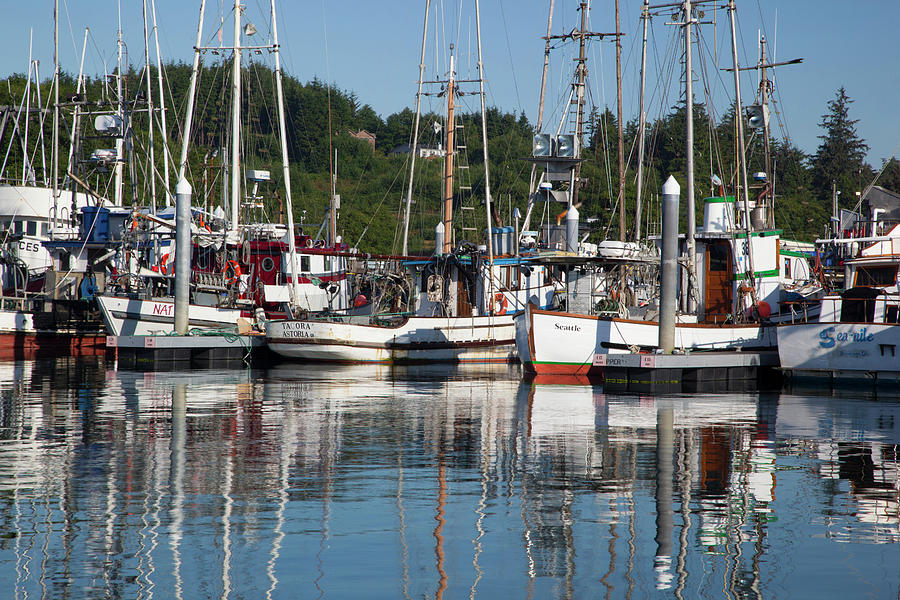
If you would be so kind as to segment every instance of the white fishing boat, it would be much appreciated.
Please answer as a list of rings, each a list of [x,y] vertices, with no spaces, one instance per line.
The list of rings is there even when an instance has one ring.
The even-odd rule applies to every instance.
[[[882,380],[900,379],[900,287],[898,283],[898,270],[900,266],[900,225],[895,225],[886,235],[842,240],[848,244],[873,243],[861,249],[857,257],[844,261],[846,272],[844,291],[826,295],[821,301],[821,311],[817,322],[781,324],[776,328],[781,367],[797,375],[815,375]]]
[[[460,149],[455,143],[456,130],[461,127],[455,118],[455,103],[461,94],[460,83],[478,83],[481,102],[481,129],[483,148],[487,149],[484,82],[479,40],[477,80],[458,80],[451,44],[448,79],[439,82],[446,105],[444,172],[441,221],[435,229],[435,255],[427,258],[393,260],[393,267],[385,269],[381,277],[390,284],[374,302],[389,309],[361,318],[325,316],[267,322],[266,341],[273,351],[290,359],[348,362],[452,362],[460,363],[503,362],[516,360],[512,314],[531,302],[547,307],[553,304],[556,289],[546,267],[533,265],[531,256],[522,255],[512,227],[493,227],[487,150],[484,154],[485,178],[486,243],[482,249],[461,240],[456,242],[453,216],[456,190],[454,186],[455,158]],[[417,148],[427,35],[423,32],[422,47],[413,141],[412,148]],[[407,239],[416,153],[412,153],[404,224],[403,255],[407,255]],[[477,32],[480,41],[480,21],[476,2]]]
[[[193,208],[191,227],[190,285],[189,328],[233,328],[241,318],[255,323],[257,310],[279,317],[292,313],[326,311],[346,313],[354,307],[346,269],[351,249],[336,234],[336,213],[338,198],[334,193],[325,236],[297,233],[294,228],[280,59],[274,0],[269,3],[269,14],[258,17],[271,19],[271,38],[264,44],[255,44],[246,38],[257,33],[253,23],[241,23],[246,7],[238,0],[234,2],[234,35],[231,60],[230,177],[229,193],[222,198],[229,211],[218,208],[210,214]],[[177,225],[173,214],[167,216],[136,214],[132,248],[142,249],[138,261],[116,277],[97,300],[111,335],[140,335],[174,333],[175,230]],[[273,175],[267,170],[245,168],[249,157],[242,156],[242,83],[242,60],[260,55],[265,51],[273,58],[282,169],[282,181],[287,224],[269,223],[265,218],[247,219],[263,212],[266,187]],[[184,130],[191,132],[201,53],[223,53],[227,48],[202,47],[205,1],[202,0]],[[178,179],[185,177],[190,135],[183,136]]]
[[[688,229],[680,243],[680,270],[674,344],[678,352],[773,350],[777,347],[774,322],[797,319],[799,300],[822,293],[809,264],[807,255],[795,247],[789,249],[774,226],[774,191],[766,172],[755,173],[753,197],[743,152],[736,196],[725,196],[721,180],[714,176],[713,183],[723,194],[705,199],[703,228],[697,230],[694,224],[692,74],[685,80],[686,111],[687,199]],[[601,258],[620,261],[617,267],[600,262],[595,270],[587,262],[573,263],[587,273],[569,278],[565,311],[549,311],[530,306],[516,317],[516,337],[518,352],[526,371],[550,375],[602,376],[606,366],[615,364],[615,354],[659,352],[659,307],[653,304],[660,293],[654,277],[644,277],[646,302],[634,302],[640,295],[633,272],[653,261],[628,258],[636,249],[624,241],[602,244]],[[766,68],[773,66],[766,61],[764,46],[758,66],[762,74],[759,105],[751,107],[762,116],[751,124],[763,130],[768,140]],[[735,114],[742,114],[737,59],[735,53]],[[691,53],[690,15],[685,20],[685,49]],[[743,119],[738,119],[738,139],[743,141]],[[729,9],[734,31],[733,7]]]

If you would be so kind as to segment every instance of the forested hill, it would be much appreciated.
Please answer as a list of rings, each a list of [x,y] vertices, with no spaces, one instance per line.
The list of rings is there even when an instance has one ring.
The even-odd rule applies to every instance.
[[[327,207],[333,170],[337,172],[336,188],[341,197],[339,229],[345,241],[368,252],[399,252],[401,211],[409,174],[408,152],[415,113],[407,108],[383,118],[354,93],[316,80],[304,83],[286,75],[284,91],[295,219],[307,229],[317,230]],[[822,111],[822,143],[812,156],[782,140],[771,140],[776,190],[776,224],[789,237],[808,240],[822,234],[830,216],[832,189],[841,190],[840,206],[852,209],[860,192],[874,179],[875,171],[865,162],[866,144],[857,135],[851,113],[852,101],[841,88],[827,106],[809,108]],[[189,158],[195,204],[220,205],[231,109],[230,64],[205,65],[199,81]],[[278,192],[282,178],[273,73],[264,66],[251,65],[244,73],[242,142],[245,168],[269,169],[273,180],[259,189],[266,198],[266,219],[282,220],[283,192]],[[487,114],[492,197],[500,220],[508,224],[514,207],[525,210],[531,165],[523,159],[530,156],[533,127],[524,114],[514,115],[492,107]],[[592,110],[588,120],[580,214],[595,223],[594,241],[617,234],[616,122],[611,110]],[[695,166],[698,198],[713,194],[711,176],[719,176],[730,194],[736,180],[733,110],[714,122],[702,105],[694,106],[695,130],[710,133],[696,136]],[[459,118],[457,134],[463,146],[455,162],[466,167],[457,178],[457,205],[475,208],[460,212],[462,225],[476,230],[457,231],[457,238],[479,241],[486,224],[483,206],[483,151],[480,114],[464,114]],[[645,197],[655,198],[669,173],[684,183],[684,105],[679,105],[648,128]],[[128,170],[135,184],[128,186],[128,198],[142,205],[150,201],[149,173],[163,171],[162,136],[157,128],[154,138],[156,167],[150,169],[147,106],[141,75],[133,70],[126,75],[125,96],[133,116],[133,161]],[[410,252],[427,251],[440,215],[441,159],[417,160],[410,231]],[[186,64],[169,64],[165,70],[168,138],[174,163],[180,151],[190,70]],[[66,165],[74,104],[96,111],[114,95],[115,86],[102,79],[90,79],[83,95],[65,103],[60,136],[61,165]],[[633,232],[636,122],[625,126],[627,228]],[[12,146],[3,175],[7,180],[22,176],[22,131],[8,125],[3,132],[3,151]],[[0,91],[0,105],[20,107],[26,89],[24,75],[12,75]],[[441,140],[435,124],[444,120],[437,114],[422,115],[419,138],[421,146],[437,147]],[[763,142],[758,133],[749,141],[748,170],[763,171]],[[900,193],[900,164],[890,161],[877,184]],[[37,126],[33,126],[28,145],[38,181],[49,172],[49,162],[41,162],[35,145]],[[110,144],[88,131],[81,140],[80,158]],[[75,92],[74,77],[62,76],[59,97],[71,100]],[[52,118],[44,117],[44,143],[52,139]],[[89,162],[81,162],[90,169],[83,173],[87,181],[100,181]],[[40,88],[45,108],[52,87],[45,81]],[[374,141],[353,137],[361,131],[374,135]],[[655,205],[644,212],[652,222],[656,218]],[[552,206],[548,216],[555,219],[559,210]],[[158,184],[157,202],[164,197]]]

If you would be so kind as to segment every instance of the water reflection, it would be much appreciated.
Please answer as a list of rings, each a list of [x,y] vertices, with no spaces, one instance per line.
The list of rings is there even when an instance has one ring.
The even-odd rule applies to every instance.
[[[243,598],[316,597],[452,598],[463,597],[778,597],[803,584],[804,595],[897,595],[896,542],[900,542],[897,453],[900,442],[900,405],[895,398],[811,393],[656,396],[616,396],[586,382],[523,382],[518,368],[316,367],[282,365],[263,371],[127,372],[101,361],[0,362],[0,580],[10,582],[15,597]]]

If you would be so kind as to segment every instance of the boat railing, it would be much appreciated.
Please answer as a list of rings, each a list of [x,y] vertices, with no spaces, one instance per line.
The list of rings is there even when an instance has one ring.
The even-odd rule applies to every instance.
[[[10,311],[34,312],[40,309],[44,299],[42,296],[0,296],[0,306],[3,310]]]

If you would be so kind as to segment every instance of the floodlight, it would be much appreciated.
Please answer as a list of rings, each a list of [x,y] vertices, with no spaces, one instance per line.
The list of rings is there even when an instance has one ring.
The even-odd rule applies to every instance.
[[[552,153],[552,149],[551,136],[548,134],[535,134],[533,138],[533,157],[550,157]]]
[[[556,139],[556,156],[563,158],[577,158],[578,154],[577,139],[575,135],[571,134],[558,135]]]

